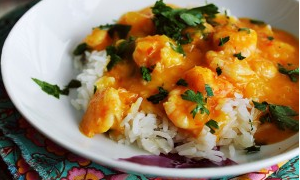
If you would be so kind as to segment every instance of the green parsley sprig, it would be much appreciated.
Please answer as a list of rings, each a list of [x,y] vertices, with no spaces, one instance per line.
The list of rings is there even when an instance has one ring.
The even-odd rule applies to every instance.
[[[265,123],[267,122],[272,123],[276,123],[277,127],[282,130],[285,130],[286,128],[290,129],[294,131],[299,131],[299,122],[291,117],[298,116],[298,113],[294,111],[294,110],[287,106],[278,105],[270,104],[266,102],[265,101],[261,103],[254,101],[252,101],[254,105],[255,108],[263,112],[263,114],[259,119],[261,123]]]
[[[293,82],[297,82],[299,77],[299,68],[294,69],[292,70],[288,70],[282,66],[282,65],[278,63],[278,71],[283,74],[287,75],[291,80]]]
[[[219,129],[219,127],[218,122],[212,119],[209,120],[209,121],[205,123],[206,126],[210,128],[210,131],[213,135],[215,133],[215,129]]]
[[[110,71],[116,64],[120,62],[124,59],[132,59],[132,55],[135,48],[135,40],[132,38],[127,39],[129,40],[125,40],[121,42],[118,46],[112,46],[114,45],[108,46],[106,48],[106,52],[109,57],[110,55],[110,60],[108,64],[107,65],[107,70]]]
[[[156,34],[163,34],[173,39],[180,44],[183,44],[189,41],[188,39],[190,38],[188,34],[183,34],[183,30],[189,27],[198,27],[200,30],[205,28],[203,24],[206,20],[212,19],[218,12],[218,7],[213,4],[210,4],[203,6],[190,9],[174,9],[164,3],[163,0],[158,0],[152,8],[152,11],[154,15],[153,21],[156,28]]]
[[[59,89],[61,88],[57,85],[51,84],[45,81],[42,81],[36,78],[32,78],[33,81],[38,85],[39,85],[42,90],[48,94],[53,96],[59,99],[60,95],[68,95],[69,93],[69,89],[73,88],[77,88],[81,86],[81,85],[80,81],[76,80],[71,80],[68,84],[64,89]]]
[[[201,92],[197,91],[197,93],[196,93],[192,90],[188,90],[183,93],[185,94],[181,94],[182,99],[189,101],[194,102],[196,103],[196,107],[190,112],[193,116],[194,119],[196,115],[200,110],[201,115],[202,114],[205,112],[207,114],[209,114],[210,113],[208,109],[205,107],[206,103],[204,98]]]
[[[168,96],[169,92],[162,87],[158,87],[159,93],[158,93],[147,98],[147,100],[153,103],[153,104],[157,104],[161,101],[163,100]]]
[[[97,28],[102,29],[108,29],[108,35],[113,39],[116,34],[120,39],[124,39],[126,38],[128,34],[131,29],[131,26],[130,25],[120,24],[107,24],[105,25],[101,25]]]

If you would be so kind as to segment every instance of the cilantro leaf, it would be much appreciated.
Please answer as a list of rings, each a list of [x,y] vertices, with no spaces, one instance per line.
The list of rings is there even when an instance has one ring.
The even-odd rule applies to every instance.
[[[188,85],[188,84],[185,80],[181,78],[182,79],[179,79],[176,83],[176,85],[181,86],[187,87]]]
[[[201,115],[202,114],[205,112],[207,114],[209,114],[209,110],[205,107],[206,103],[203,99],[203,97],[202,93],[201,93],[197,91],[197,93],[196,93],[192,90],[188,90],[183,93],[185,94],[181,94],[182,99],[193,102],[197,103],[196,107],[190,112],[193,116],[193,119],[200,110]]]
[[[112,46],[107,46],[106,48],[106,52],[109,57],[110,55],[110,60],[108,64],[107,65],[107,70],[110,71],[113,67],[114,66],[119,62],[123,60],[122,59],[117,53],[117,49],[116,47],[111,45]]]
[[[262,123],[268,122],[273,123],[271,122],[276,123],[279,129],[284,130],[286,128],[290,129],[294,131],[298,131],[299,129],[299,121],[296,120],[291,117],[296,116],[298,116],[298,113],[294,111],[294,110],[287,106],[278,105],[270,104],[266,102],[260,103],[253,101],[254,105],[255,108],[265,113],[260,117],[261,124]]]
[[[250,34],[250,29],[248,28],[239,28],[238,31],[241,32],[239,31],[244,31],[248,33],[246,34]]]
[[[184,57],[186,55],[181,45],[180,44],[174,45],[174,44],[170,42],[171,43],[169,43],[171,47],[174,51],[183,55]]]
[[[151,96],[146,99],[154,104],[157,104],[161,101],[163,100],[168,96],[169,92],[161,87],[158,87],[159,93]]]
[[[258,25],[264,25],[267,24],[263,21],[254,19],[250,19],[250,23]]]
[[[215,129],[219,129],[218,121],[217,123],[215,120],[211,119],[209,121],[204,124],[211,129],[210,130],[210,131],[213,135],[215,132],[214,128]]]
[[[271,41],[275,39],[274,38],[273,36],[268,36],[267,39]]]
[[[208,98],[209,97],[214,96],[214,94],[212,88],[207,84],[205,84],[205,89],[207,93]]]
[[[86,51],[88,49],[88,45],[86,43],[82,43],[80,44],[79,44],[73,52],[73,54],[77,56],[83,54],[85,50]]]
[[[108,24],[104,25],[101,25],[97,28],[104,29],[108,29],[108,33],[111,38],[115,38],[114,37],[116,33],[120,39],[124,39],[126,38],[128,34],[131,29],[131,26],[130,25],[118,24]]]
[[[82,87],[81,86],[81,82],[77,80],[71,80],[66,87],[62,90],[61,89],[61,94],[66,95],[70,94],[69,93],[69,89],[74,88]]]
[[[94,84],[93,94],[95,94],[97,90],[97,86],[95,85]]]
[[[246,58],[247,57],[242,56],[241,52],[239,53],[233,55],[233,56],[238,58],[238,60],[242,60]]]
[[[253,146],[248,147],[244,149],[244,150],[248,151],[245,153],[249,154],[251,153],[255,153],[259,151],[260,151],[261,146],[257,146],[253,145]]]
[[[186,39],[190,42],[190,37],[187,38],[188,35],[183,33],[183,30],[188,27],[197,27],[200,29],[204,27],[203,23],[205,22],[205,19],[210,19],[214,17],[218,13],[218,9],[215,5],[211,4],[205,5],[207,6],[198,7],[190,9],[174,9],[166,5],[162,0],[158,0],[152,8],[152,13],[154,14],[153,21],[156,28],[156,34],[164,34],[173,39],[180,44],[183,44],[187,42]]]
[[[66,86],[62,91],[58,85],[54,85],[44,81],[42,81],[36,78],[32,78],[32,79],[36,84],[40,86],[42,90],[48,94],[53,96],[59,99],[60,95],[68,95],[69,93],[69,89],[72,88],[76,88],[81,86],[81,83],[79,81],[75,80],[71,80],[67,86]]]
[[[135,40],[131,38],[128,39],[130,40],[123,40],[117,47],[112,45],[106,47],[106,52],[109,57],[110,55],[110,60],[108,64],[107,65],[107,70],[110,71],[116,64],[120,62],[124,59],[132,59],[132,55],[135,48]]]
[[[265,101],[261,103],[254,101],[252,101],[254,105],[255,108],[263,112],[265,112],[266,111],[269,104],[266,102]]]
[[[288,70],[282,66],[282,65],[278,63],[278,71],[283,74],[287,75],[291,80],[293,82],[297,82],[299,77],[299,68],[294,69],[292,70]]]
[[[225,36],[227,37],[221,38],[220,37],[219,42],[218,46],[222,46],[230,40],[230,36]]]
[[[151,77],[150,70],[146,67],[142,66],[141,68],[140,66],[140,71],[142,75],[142,78],[146,81],[148,82],[151,81]]]
[[[222,73],[222,69],[219,67],[217,67],[216,70],[218,76],[220,76]]]

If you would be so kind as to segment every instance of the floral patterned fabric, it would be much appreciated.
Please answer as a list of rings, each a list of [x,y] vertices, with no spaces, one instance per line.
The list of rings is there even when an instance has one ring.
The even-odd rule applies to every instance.
[[[149,179],[156,180],[160,180],[165,179],[158,177],[149,177],[139,174],[130,174],[109,168],[104,165],[97,164],[89,160],[72,153],[56,144],[40,133],[26,121],[16,109],[9,98],[4,87],[2,80],[0,80],[0,153],[1,157],[6,164],[9,172],[14,179],[21,180],[57,179],[66,180],[97,180],[101,179],[112,180],[145,180]],[[243,180],[256,180],[273,179],[294,180],[299,179],[299,157],[295,157],[289,161],[281,163],[259,171],[235,177],[225,177],[220,179]],[[17,9],[0,19],[0,54],[3,43],[9,31],[17,20],[33,5],[39,1],[35,1]]]

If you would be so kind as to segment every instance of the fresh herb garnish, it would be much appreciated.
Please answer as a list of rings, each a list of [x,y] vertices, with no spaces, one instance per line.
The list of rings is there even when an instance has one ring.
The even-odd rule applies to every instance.
[[[253,145],[253,146],[248,147],[243,150],[246,150],[247,155],[248,154],[255,153],[261,150],[259,149],[262,147],[258,146]]]
[[[241,52],[239,53],[233,55],[233,56],[238,58],[238,60],[242,60],[246,58],[247,57],[242,56]]]
[[[176,83],[176,85],[181,86],[187,87],[188,85],[189,84],[185,81],[187,80],[185,80],[181,78],[182,79],[179,79]]]
[[[212,88],[207,84],[205,84],[205,89],[207,93],[208,98],[209,97],[214,96],[214,94]]]
[[[222,73],[222,69],[219,67],[217,67],[216,70],[218,76],[220,76]]]
[[[119,62],[123,60],[122,59],[118,54],[117,52],[118,52],[116,47],[111,45],[112,46],[107,46],[106,48],[106,52],[109,57],[110,55],[110,60],[108,64],[107,65],[107,70],[110,71],[113,67],[114,66]]]
[[[294,69],[292,70],[288,70],[282,66],[282,65],[278,63],[278,71],[283,74],[287,75],[291,80],[293,82],[297,82],[299,77],[299,68]]]
[[[81,86],[81,83],[79,81],[75,80],[70,81],[70,82],[62,91],[58,85],[54,85],[44,81],[38,80],[40,79],[32,78],[33,81],[40,86],[42,90],[48,94],[53,96],[59,99],[60,95],[68,95],[69,93],[69,89],[72,88],[76,88]]]
[[[174,45],[174,44],[170,42],[171,43],[169,43],[171,47],[174,51],[183,55],[184,57],[186,55],[181,45],[180,44]]]
[[[274,38],[273,36],[268,36],[267,39],[271,41],[275,39]]]
[[[95,85],[94,84],[93,94],[95,94],[97,90],[97,86]]]
[[[221,38],[220,37],[219,42],[218,46],[222,46],[230,40],[230,36],[225,36],[227,37]]]
[[[254,107],[259,110],[263,112],[263,114],[259,119],[261,123],[269,122],[270,123],[276,123],[279,129],[284,130],[286,128],[290,129],[294,131],[298,131],[299,129],[299,122],[291,117],[296,116],[298,116],[298,113],[294,111],[294,110],[287,106],[278,105],[270,104],[266,102],[263,102],[261,103],[253,101]]]
[[[106,47],[106,52],[109,57],[110,55],[110,60],[108,64],[107,65],[107,70],[110,71],[113,67],[113,66],[124,59],[132,59],[132,55],[135,47],[135,40],[132,38],[127,39],[129,40],[123,40],[117,47],[112,45]]]
[[[73,54],[77,56],[78,55],[80,55],[84,53],[84,50],[85,52],[88,48],[88,45],[86,43],[82,43],[80,44],[79,44],[73,52]]]
[[[120,39],[124,39],[126,38],[128,34],[131,29],[131,26],[130,25],[118,24],[107,24],[105,25],[101,25],[97,28],[102,29],[108,29],[108,33],[111,38],[114,38],[115,34],[116,36],[117,34]]]
[[[248,28],[239,28],[238,31],[246,31],[248,35],[249,33],[250,35],[250,29]]]
[[[193,102],[197,103],[196,107],[190,112],[193,115],[193,119],[200,110],[201,115],[202,114],[205,112],[207,114],[209,114],[209,110],[205,107],[206,103],[204,99],[203,98],[203,97],[202,93],[198,92],[198,90],[196,94],[193,90],[188,90],[183,93],[185,94],[181,94],[182,99]]]
[[[266,23],[265,22],[260,20],[250,19],[250,23],[258,25],[265,25]]]
[[[166,5],[162,0],[158,0],[152,8],[152,12],[154,15],[153,21],[156,28],[156,34],[164,34],[173,39],[180,44],[185,44],[187,35],[183,34],[183,30],[188,27],[198,27],[199,29],[204,28],[204,25],[205,19],[210,19],[214,17],[218,12],[217,6],[210,4],[200,7],[189,9],[174,9]]]
[[[146,81],[148,82],[151,81],[151,76],[150,71],[151,73],[150,69],[149,69],[146,67],[142,66],[141,68],[140,66],[140,71],[142,75],[142,78]]]
[[[210,131],[213,135],[215,133],[215,129],[219,129],[218,121],[217,123],[215,120],[211,119],[209,121],[204,124],[211,129],[210,130]]]
[[[69,93],[69,89],[73,88],[77,88],[81,86],[81,82],[77,80],[71,80],[66,87],[62,90],[61,89],[61,94],[66,95],[70,94]]]
[[[146,99],[149,101],[153,103],[153,104],[157,104],[161,101],[163,100],[168,96],[169,92],[166,90],[162,88],[164,87],[158,87],[159,93],[151,96],[148,98]]]

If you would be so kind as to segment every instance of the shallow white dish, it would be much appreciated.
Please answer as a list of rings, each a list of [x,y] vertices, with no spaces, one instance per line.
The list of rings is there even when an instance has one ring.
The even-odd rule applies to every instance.
[[[128,147],[117,143],[101,135],[90,139],[81,134],[78,127],[82,114],[76,111],[70,104],[70,97],[61,96],[60,100],[46,94],[30,78],[36,78],[61,86],[66,85],[76,74],[72,64],[72,51],[89,32],[92,28],[102,24],[110,23],[119,18],[121,14],[131,10],[138,10],[146,6],[153,5],[156,0],[145,0],[141,1],[131,0],[63,0],[43,0],[25,14],[12,30],[4,45],[1,66],[3,81],[11,99],[18,109],[27,119],[33,125],[41,132],[62,146],[78,154],[91,159],[96,162],[127,171],[160,176],[193,178],[208,177],[220,177],[245,173],[258,170],[297,156],[299,152],[299,134],[279,143],[263,147],[259,153],[249,155],[241,154],[232,159],[240,164],[238,165],[214,168],[175,169],[147,166],[121,161],[117,158],[124,158],[147,153],[134,147]],[[299,27],[299,2],[295,0],[225,0],[208,0],[216,5],[230,9],[232,15],[240,17],[249,17],[262,20],[270,24],[274,27],[288,31],[298,37]],[[181,7],[203,5],[197,0],[169,0],[164,2],[175,4]]]

